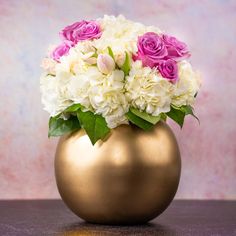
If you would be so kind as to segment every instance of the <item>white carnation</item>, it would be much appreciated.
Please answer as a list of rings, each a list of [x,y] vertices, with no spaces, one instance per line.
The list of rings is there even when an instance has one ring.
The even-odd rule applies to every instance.
[[[162,32],[158,28],[154,27],[147,27],[140,23],[137,23],[126,19],[124,16],[120,15],[118,17],[105,15],[103,19],[98,19],[99,24],[101,25],[102,31],[102,35],[100,39],[94,41],[94,45],[101,53],[105,51],[109,45],[115,54],[119,57],[121,55],[126,51],[134,55],[137,51],[137,42],[138,36],[142,35],[147,32],[151,30],[157,33]]]
[[[91,104],[96,114],[101,114],[106,120],[107,124],[109,128],[114,128],[121,124],[127,124],[128,122],[125,115],[128,111],[129,107],[128,103],[124,94],[124,75],[123,71],[119,70],[114,70],[111,74],[107,75],[102,74],[98,70],[97,77],[90,78],[91,87],[89,91],[89,95]]]
[[[124,75],[123,71],[119,70],[115,70],[107,75],[101,73],[97,67],[89,65],[83,62],[83,66],[77,66],[72,70],[70,69],[75,63],[72,55],[69,55],[67,59],[66,58],[62,61],[62,65],[58,69],[58,79],[64,81],[65,87],[68,91],[67,98],[74,103],[78,103],[84,106],[86,110],[90,110],[97,114],[101,114],[106,120],[108,127],[112,128],[116,127],[121,124],[128,123],[125,114],[128,110],[128,103],[124,94]],[[63,78],[60,76],[63,75]]]
[[[49,112],[50,116],[55,116],[64,111],[68,107],[74,103],[80,103],[86,107],[90,106],[87,89],[89,85],[86,85],[87,76],[85,76],[88,70],[91,66],[85,60],[92,56],[95,50],[86,43],[82,43],[74,48],[70,49],[69,55],[60,58],[60,63],[55,64],[55,76],[49,76],[43,75],[41,78],[41,85],[42,101],[45,110]],[[82,93],[80,88],[82,88]],[[78,77],[80,78],[78,81]]]
[[[67,95],[67,91],[66,87],[59,83],[58,79],[54,76],[48,75],[42,75],[40,79],[40,88],[42,96],[42,103],[44,106],[44,110],[46,110],[50,115],[51,116],[55,116],[62,112],[63,111],[69,106],[72,104],[72,101],[68,100]]]
[[[137,108],[142,111],[145,111],[151,115],[156,116],[163,112],[167,112],[170,110],[171,96],[172,84],[165,79],[160,76],[155,69],[152,69],[148,67],[142,67],[141,61],[137,61],[133,63],[132,68],[128,77],[126,77],[126,83],[125,87],[126,91],[126,95],[129,101],[133,107]]]
[[[200,86],[200,78],[199,74],[194,71],[193,71],[192,67],[190,63],[184,60],[185,61],[181,61],[178,65],[178,69],[179,71],[178,73],[179,79],[177,83],[173,86],[172,103],[173,104],[179,107],[185,105],[193,105],[194,101],[195,101],[195,97],[194,97],[199,90]]]

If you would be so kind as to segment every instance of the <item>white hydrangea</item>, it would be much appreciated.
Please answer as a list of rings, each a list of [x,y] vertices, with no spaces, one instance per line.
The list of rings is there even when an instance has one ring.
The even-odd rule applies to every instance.
[[[80,101],[82,105],[89,106],[88,98],[86,101],[87,92],[86,90],[84,94],[75,98],[75,90],[76,78],[81,74],[86,74],[90,66],[85,60],[91,56],[91,52],[82,53],[84,52],[80,49],[82,48],[84,49],[88,46],[85,44],[81,44],[83,45],[78,45],[79,49],[76,47],[71,49],[69,55],[61,57],[61,62],[55,65],[55,71],[54,76],[45,74],[41,77],[40,81],[41,85],[42,101],[45,110],[49,112],[50,116],[55,116],[62,112],[68,107],[74,103]],[[82,90],[85,90],[86,86],[82,75],[79,85],[84,86]]]
[[[123,55],[125,51],[130,52],[128,53],[133,54],[137,52],[137,40],[138,36],[142,35],[147,32],[152,31],[158,33],[162,33],[158,28],[151,26],[152,27],[147,27],[140,23],[137,23],[126,19],[124,16],[120,15],[118,17],[105,15],[104,17],[98,20],[101,26],[103,32],[100,39],[94,41],[95,46],[98,50],[102,52],[107,49],[108,46],[110,46],[115,54],[119,57]]]
[[[98,76],[90,78],[91,87],[89,93],[90,101],[95,113],[100,114],[105,118],[109,128],[113,128],[121,124],[127,124],[128,122],[125,116],[129,109],[129,105],[124,93],[124,75],[123,71],[119,70],[114,70],[113,72],[107,75],[103,75],[98,70]]]
[[[129,76],[126,77],[126,84],[125,86],[127,99],[133,107],[137,108],[142,111],[145,111],[153,116],[157,116],[161,113],[170,111],[172,84],[165,79],[160,76],[155,69],[152,69],[148,67],[143,67],[141,61],[137,61],[132,64],[132,68],[130,72]]]
[[[40,81],[40,88],[42,96],[42,102],[44,106],[44,110],[46,110],[50,115],[51,116],[55,116],[59,114],[65,110],[68,106],[72,105],[72,101],[68,99],[68,91],[65,86],[63,86],[60,82],[57,77],[45,74],[41,76]]]
[[[100,72],[97,66],[93,66],[87,61],[94,53],[94,51],[88,51],[88,45],[82,44],[78,44],[76,47],[71,49],[69,55],[68,55],[61,58],[61,62],[56,65],[56,76],[47,76],[41,79],[42,101],[46,109],[52,117],[60,113],[73,103],[78,103],[84,106],[86,110],[90,110],[97,114],[101,114],[106,120],[108,127],[113,128],[121,124],[128,123],[125,115],[129,109],[129,106],[124,91],[124,71],[115,69],[106,75]]]
[[[84,106],[88,110],[90,110],[97,114],[101,114],[106,120],[108,127],[113,128],[117,126],[128,122],[125,116],[128,110],[128,103],[124,94],[124,75],[123,71],[119,70],[115,70],[111,73],[107,75],[103,74],[99,71],[97,67],[90,67],[86,73],[78,75],[72,78],[68,88],[70,91],[71,96],[70,99],[75,103],[79,103]]]
[[[173,86],[172,98],[172,102],[175,106],[192,105],[194,104],[195,98],[194,96],[196,95],[200,88],[200,76],[197,72],[193,71],[191,64],[185,60],[182,61],[178,63],[178,75],[179,79],[177,83]]]

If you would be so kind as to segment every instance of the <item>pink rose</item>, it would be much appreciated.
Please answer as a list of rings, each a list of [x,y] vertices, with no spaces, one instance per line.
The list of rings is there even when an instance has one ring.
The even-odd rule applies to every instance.
[[[185,43],[180,41],[174,37],[172,36],[166,35],[162,35],[162,39],[164,43],[165,44],[168,51],[168,55],[167,58],[169,58],[176,59],[181,58],[181,59],[189,57],[190,55],[189,51],[186,44]]]
[[[164,60],[159,63],[158,69],[162,76],[168,80],[169,81],[173,83],[175,83],[177,81],[178,77],[178,68],[176,63],[177,62],[171,59],[167,59],[169,60]]]
[[[60,58],[63,56],[68,55],[70,48],[66,43],[62,43],[62,44],[56,47],[51,54],[51,58],[58,62],[60,62]]]
[[[143,66],[148,66],[152,68],[158,65],[158,63],[168,55],[167,49],[160,36],[153,32],[148,32],[143,35],[138,37],[138,52],[137,56],[134,56],[134,60],[141,60],[143,64]]]
[[[95,39],[100,38],[102,33],[100,27],[97,22],[93,21],[86,21],[82,20],[84,21],[77,22],[73,24],[66,27],[59,33],[61,38],[71,46],[75,45],[77,42],[90,39]]]

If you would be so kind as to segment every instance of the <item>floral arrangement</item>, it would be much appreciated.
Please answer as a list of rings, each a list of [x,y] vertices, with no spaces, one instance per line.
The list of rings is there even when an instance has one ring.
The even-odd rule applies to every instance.
[[[50,113],[49,130],[49,136],[57,136],[76,131],[82,128],[86,131],[92,143],[107,136],[110,130],[122,124],[133,124],[145,130],[151,129],[156,123],[169,117],[182,126],[186,115],[190,114],[194,116],[193,105],[200,86],[199,74],[193,70],[191,64],[186,60],[190,55],[187,45],[176,38],[165,33],[155,27],[133,22],[122,17],[105,16],[96,20],[77,22],[64,28],[59,34],[62,41],[60,45],[51,49],[48,56],[42,60],[43,73],[40,79],[43,108]]]

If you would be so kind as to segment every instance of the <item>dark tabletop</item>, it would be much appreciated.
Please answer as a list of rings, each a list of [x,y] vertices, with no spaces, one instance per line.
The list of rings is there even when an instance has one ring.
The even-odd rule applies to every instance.
[[[194,235],[205,236],[216,235],[214,236],[224,235],[229,236],[236,235],[236,201],[194,201],[178,200],[173,202],[163,214],[148,224],[136,226],[113,226],[95,225],[86,223],[69,211],[61,200],[28,200],[26,201],[0,201],[0,236],[15,235],[23,236],[34,235],[59,235],[78,236],[76,235],[93,236],[122,235],[138,235],[142,236],[149,235]]]

